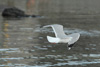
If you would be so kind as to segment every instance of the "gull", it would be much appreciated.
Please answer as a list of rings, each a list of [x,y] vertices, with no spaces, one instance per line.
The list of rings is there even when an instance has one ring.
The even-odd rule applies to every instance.
[[[47,25],[42,27],[44,28],[48,27],[52,27],[52,28],[55,34],[55,37],[52,37],[47,35],[47,40],[51,43],[68,43],[68,49],[69,51],[78,39],[79,39],[80,35],[79,33],[73,33],[69,35],[66,35],[64,31],[63,30],[63,26],[59,24],[54,24],[52,25]]]

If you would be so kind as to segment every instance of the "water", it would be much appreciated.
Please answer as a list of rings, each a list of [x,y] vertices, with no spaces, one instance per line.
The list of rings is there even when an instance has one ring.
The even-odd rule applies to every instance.
[[[100,27],[99,29],[100,23],[99,15],[100,13],[99,2],[95,0],[96,4],[94,2],[94,0],[90,1],[90,0],[87,1],[83,0],[72,1],[72,0],[69,1],[65,0],[21,0],[19,4],[19,0],[8,0],[10,1],[4,0],[0,0],[0,15],[1,13],[1,12],[5,7],[9,7],[7,5],[11,6],[15,6],[25,11],[25,13],[30,14],[34,14],[43,16],[44,17],[34,18],[30,18],[32,17],[27,18],[17,19],[8,19],[10,20],[4,19],[1,15],[0,17],[0,67],[100,67],[100,51],[99,47],[100,43]],[[81,35],[80,39],[78,41],[73,47],[70,51],[69,49],[68,51],[67,44],[52,44],[47,41],[46,37],[47,35],[54,36],[55,36],[53,30],[50,28],[41,28],[45,25],[49,25],[50,24],[60,24],[64,26],[64,30],[66,34],[76,33],[80,33]]]

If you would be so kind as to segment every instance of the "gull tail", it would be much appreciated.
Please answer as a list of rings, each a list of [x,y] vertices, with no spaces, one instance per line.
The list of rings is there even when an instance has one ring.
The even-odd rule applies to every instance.
[[[58,38],[53,37],[49,36],[47,36],[47,40],[51,43],[59,43],[60,41],[60,39]]]

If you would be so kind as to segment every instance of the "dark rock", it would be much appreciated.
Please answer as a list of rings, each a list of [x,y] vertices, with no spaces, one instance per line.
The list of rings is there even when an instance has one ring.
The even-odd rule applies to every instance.
[[[40,16],[33,15],[29,15],[25,14],[25,12],[24,11],[19,9],[15,7],[10,7],[12,8],[5,8],[3,12],[2,13],[3,18],[4,17],[8,17],[9,18],[10,17],[15,18],[28,17],[38,17]]]

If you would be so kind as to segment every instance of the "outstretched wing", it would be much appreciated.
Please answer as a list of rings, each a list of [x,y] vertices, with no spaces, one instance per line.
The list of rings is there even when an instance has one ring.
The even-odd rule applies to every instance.
[[[43,27],[52,27],[54,31],[56,37],[59,38],[66,38],[66,35],[63,30],[63,26],[58,24],[53,24],[55,25],[48,25]]]
[[[74,33],[70,35],[67,36],[72,37],[72,40],[68,42],[69,45],[73,44],[79,39],[80,35],[79,33]]]

